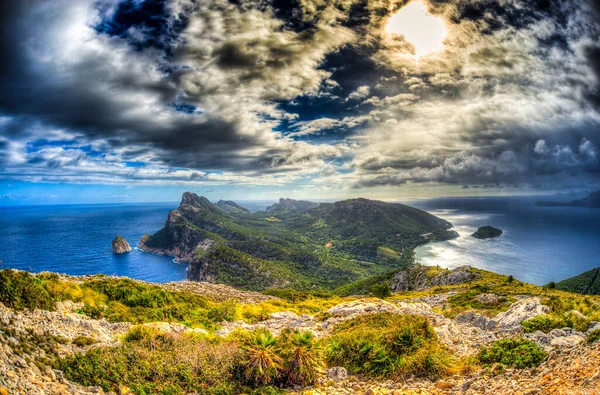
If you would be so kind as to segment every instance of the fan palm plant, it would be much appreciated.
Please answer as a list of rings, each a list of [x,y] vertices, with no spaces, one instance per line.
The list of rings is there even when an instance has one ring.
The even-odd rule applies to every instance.
[[[258,384],[267,385],[272,383],[279,377],[283,362],[277,351],[277,340],[268,330],[256,330],[244,339],[242,343],[242,349],[244,354],[244,358],[242,362],[245,378]]]
[[[290,331],[282,333],[282,342],[284,345],[282,348],[282,353],[286,362],[284,373],[287,378],[286,382],[289,385],[297,384],[306,385],[312,384],[320,373],[323,371],[323,351],[320,344],[311,332]]]

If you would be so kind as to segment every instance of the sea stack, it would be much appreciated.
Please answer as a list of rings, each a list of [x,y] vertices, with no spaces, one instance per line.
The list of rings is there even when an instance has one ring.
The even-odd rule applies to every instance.
[[[124,238],[119,235],[118,235],[113,239],[112,244],[112,248],[114,253],[116,254],[120,254],[131,251],[131,248],[129,244]]]
[[[491,227],[493,226],[483,226],[485,227],[480,227],[476,232],[472,234],[472,238],[473,237],[480,239],[486,239],[498,237],[502,235],[503,231],[497,228]]]

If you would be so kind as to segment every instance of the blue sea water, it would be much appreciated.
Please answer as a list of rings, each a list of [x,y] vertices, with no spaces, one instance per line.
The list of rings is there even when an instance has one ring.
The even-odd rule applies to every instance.
[[[568,278],[600,266],[600,209],[569,207],[535,207],[535,200],[553,200],[552,198],[528,197],[485,197],[483,198],[448,198],[410,201],[406,203],[430,212],[451,222],[461,237],[453,240],[427,244],[416,249],[417,260],[424,264],[452,268],[464,265],[469,265],[507,275],[512,275],[519,280],[540,285]],[[505,233],[498,238],[482,240],[471,237],[478,227],[488,225],[502,229]]]
[[[186,277],[187,265],[173,262],[172,258],[142,252],[135,248],[144,233],[153,233],[164,226],[169,211],[178,207],[177,203],[164,204],[83,205],[67,205],[0,208],[0,258],[3,268],[16,268],[33,272],[48,271],[78,275],[99,273],[124,276],[148,281],[163,282],[182,280]],[[117,233],[124,236],[134,250],[126,254],[116,255],[112,252],[111,242]]]
[[[469,265],[505,274],[512,274],[519,280],[540,284],[563,279],[600,266],[600,209],[561,207],[538,207],[534,205],[536,198],[486,198],[450,198],[406,201],[405,203],[433,213],[452,222],[460,235],[458,239],[424,245],[416,250],[417,258],[421,263],[452,268],[463,265]],[[35,272],[52,271],[77,275],[95,273],[126,276],[149,281],[164,282],[182,280],[186,277],[186,265],[173,262],[171,258],[138,251],[135,247],[144,233],[154,233],[164,225],[168,212],[178,206],[176,202],[160,204],[84,205],[22,207],[0,208],[0,258],[3,268],[16,268]],[[497,239],[479,240],[469,236],[482,225],[490,225],[503,229],[505,233]],[[134,250],[129,253],[117,256],[112,253],[111,242],[117,233],[128,240]],[[270,202],[239,202],[252,210],[263,210]]]

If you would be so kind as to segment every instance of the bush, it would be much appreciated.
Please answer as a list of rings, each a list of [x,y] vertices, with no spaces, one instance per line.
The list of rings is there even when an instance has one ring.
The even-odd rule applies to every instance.
[[[600,340],[600,329],[595,329],[588,334],[587,341],[588,344],[592,344],[597,341]]]
[[[88,346],[97,343],[95,342],[97,341],[90,337],[84,336],[77,336],[72,340],[72,344],[82,347]]]
[[[243,352],[242,364],[245,378],[249,381],[258,384],[266,385],[276,381],[279,377],[283,366],[283,360],[279,354],[277,348],[277,340],[268,330],[255,330],[243,339],[242,346],[242,354]]]
[[[522,326],[525,333],[532,333],[538,330],[547,333],[554,329],[558,329],[567,327],[575,329],[579,331],[586,331],[589,324],[589,320],[576,313],[567,313],[563,315],[555,314],[539,315],[528,320],[522,322]]]
[[[68,379],[86,386],[101,386],[103,390],[118,393],[121,386],[128,387],[134,394],[180,394],[189,393],[222,395],[247,392],[241,384],[237,362],[240,356],[236,343],[204,339],[196,336],[183,334],[172,335],[156,334],[143,334],[138,340],[130,339],[116,347],[104,347],[92,348],[88,352],[66,356],[57,360],[54,367],[63,371]]]
[[[448,356],[438,345],[435,333],[425,317],[384,313],[378,313],[354,318],[336,326],[327,346],[326,356],[330,365],[346,367],[350,373],[362,373],[372,377],[394,377],[412,374],[420,376],[430,376],[444,373],[448,366]]]
[[[54,310],[55,308],[53,301],[50,295],[43,286],[42,280],[28,273],[14,270],[2,270],[0,273],[0,301],[9,307],[17,309],[35,309]]]
[[[371,288],[371,293],[376,297],[381,299],[385,299],[387,297],[391,296],[391,291],[389,283],[385,282],[382,283],[373,285]]]
[[[323,370],[323,351],[320,343],[316,340],[311,332],[288,331],[283,332],[280,339],[281,345],[281,353],[284,360],[283,376],[287,385],[292,385],[297,384],[306,386],[313,383],[317,377]]]
[[[513,367],[521,369],[536,366],[546,358],[546,353],[533,341],[524,338],[514,339],[502,339],[497,341],[488,348],[484,347],[480,352],[478,356],[479,361],[485,365],[490,365],[495,363],[499,363],[509,367]]]

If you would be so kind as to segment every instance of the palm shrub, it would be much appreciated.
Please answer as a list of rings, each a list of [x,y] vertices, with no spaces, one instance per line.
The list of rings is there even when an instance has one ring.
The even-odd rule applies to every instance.
[[[267,385],[277,380],[280,376],[280,372],[283,367],[283,360],[279,354],[277,340],[268,330],[258,329],[250,333],[242,339],[241,349],[243,354],[242,365],[246,380],[251,381],[257,384]]]
[[[287,330],[283,332],[280,338],[281,345],[280,350],[285,363],[283,369],[283,375],[285,376],[287,385],[292,385],[297,384],[304,385],[308,385],[313,383],[317,377],[323,370],[323,351],[321,345],[310,331],[303,332]]]

